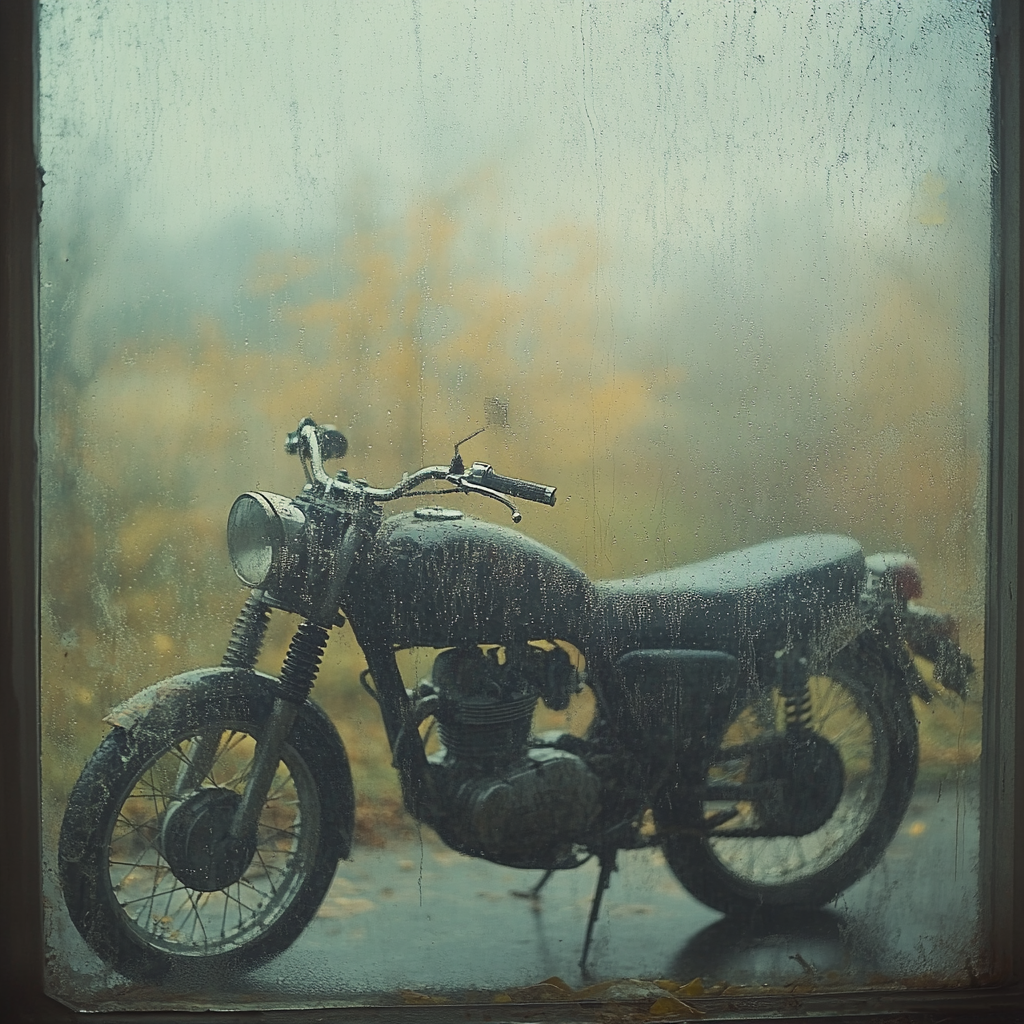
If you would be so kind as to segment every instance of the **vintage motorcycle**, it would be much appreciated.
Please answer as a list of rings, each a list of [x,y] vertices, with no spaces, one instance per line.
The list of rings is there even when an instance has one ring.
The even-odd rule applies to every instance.
[[[900,824],[915,784],[919,746],[911,696],[931,697],[913,656],[931,661],[940,684],[963,698],[972,664],[959,648],[951,618],[909,602],[922,592],[917,564],[905,555],[865,556],[855,540],[815,534],[771,541],[692,565],[630,579],[594,582],[561,555],[519,533],[446,507],[422,507],[384,519],[381,505],[414,494],[472,494],[500,501],[521,521],[514,498],[555,505],[555,488],[499,475],[486,463],[464,464],[457,444],[450,465],[423,468],[386,490],[323,469],[348,450],[342,433],[304,418],[285,448],[300,458],[308,481],[295,499],[260,491],[240,495],[228,513],[227,542],[234,571],[251,592],[234,626],[221,666],[187,672],[153,685],[116,707],[105,719],[111,726],[70,795],[59,844],[59,876],[70,917],[100,958],[131,978],[156,978],[178,963],[247,969],[287,948],[311,921],[352,844],[355,796],[339,732],[310,696],[330,630],[349,621],[368,665],[360,681],[379,707],[407,810],[455,851],[542,873],[534,897],[552,874],[597,858],[601,867],[583,944],[583,963],[618,851],[659,845],[678,880],[700,901],[729,914],[776,906],[822,906],[877,863]],[[531,731],[537,702],[562,710],[586,682],[597,708],[585,735]],[[254,670],[272,608],[301,616],[278,678]],[[406,688],[395,653],[413,647],[438,649],[430,676]],[[442,746],[428,755],[424,736],[435,724]]]

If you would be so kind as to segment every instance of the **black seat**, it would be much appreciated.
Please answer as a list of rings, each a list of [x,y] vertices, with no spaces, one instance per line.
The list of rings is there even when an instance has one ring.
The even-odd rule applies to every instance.
[[[747,663],[800,641],[812,643],[825,629],[852,619],[865,575],[864,554],[858,543],[843,536],[814,534],[766,542],[694,564],[639,577],[596,583],[597,618],[607,652],[612,655],[637,648],[693,648],[725,651]]]

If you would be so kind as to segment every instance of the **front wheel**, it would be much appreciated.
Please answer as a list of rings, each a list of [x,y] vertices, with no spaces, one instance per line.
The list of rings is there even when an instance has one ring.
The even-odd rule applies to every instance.
[[[716,750],[695,779],[679,779],[662,790],[652,809],[668,864],[685,887],[706,905],[726,913],[747,913],[760,907],[817,907],[827,903],[869,871],[881,857],[898,828],[908,806],[916,778],[918,751],[916,723],[907,689],[895,684],[883,659],[848,650],[840,654],[828,674],[810,678],[800,731],[786,727],[794,712],[776,689],[765,693],[744,705],[719,733]]]
[[[282,951],[296,938],[315,913],[331,883],[338,860],[348,854],[353,824],[353,790],[347,758],[334,726],[317,706],[305,703],[283,748],[253,837],[232,855],[226,827],[239,803],[255,750],[273,706],[274,696],[270,678],[234,670],[213,670],[177,678],[137,696],[128,727],[115,726],[94,752],[72,792],[62,826],[59,851],[60,880],[70,916],[89,946],[106,962],[130,978],[157,978],[179,963],[245,969]]]

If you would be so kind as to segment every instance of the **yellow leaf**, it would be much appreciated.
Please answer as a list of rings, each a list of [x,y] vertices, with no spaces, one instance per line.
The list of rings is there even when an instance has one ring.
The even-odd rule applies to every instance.
[[[571,986],[567,984],[564,980],[556,976],[552,976],[538,984],[552,986],[566,993],[570,994],[574,991]]]
[[[648,1010],[649,1015],[656,1017],[672,1016],[681,1019],[691,1019],[703,1016],[703,1012],[671,996],[665,996],[655,1001]]]
[[[402,990],[400,994],[404,1002],[408,1004],[418,1005],[437,1004],[443,1004],[448,1001],[442,997],[434,996],[412,990]]]
[[[606,981],[597,983],[579,990],[574,993],[574,998],[578,1000],[588,1000],[597,999],[605,995],[610,988],[617,983],[614,981]]]

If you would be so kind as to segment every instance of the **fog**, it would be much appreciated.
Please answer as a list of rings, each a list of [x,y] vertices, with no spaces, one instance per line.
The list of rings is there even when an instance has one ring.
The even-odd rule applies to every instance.
[[[223,516],[237,492],[259,486],[289,494],[302,480],[281,442],[303,414],[338,423],[351,438],[349,468],[378,485],[450,456],[451,444],[482,424],[484,398],[509,402],[509,429],[484,433],[467,453],[505,472],[559,486],[557,509],[530,510],[521,527],[599,577],[635,575],[767,539],[816,530],[853,535],[869,550],[910,551],[920,560],[929,601],[960,616],[966,646],[979,662],[983,642],[990,236],[989,30],[986,7],[975,3],[655,2],[314,2],[41,0],[41,309],[44,691],[48,828],[102,726],[100,709],[167,673],[217,660],[241,596],[223,553]],[[979,704],[939,711],[930,741],[936,764],[977,758]],[[333,715],[353,714],[360,655],[349,644],[335,658],[324,701]],[[503,521],[504,510],[463,503],[470,513]]]

